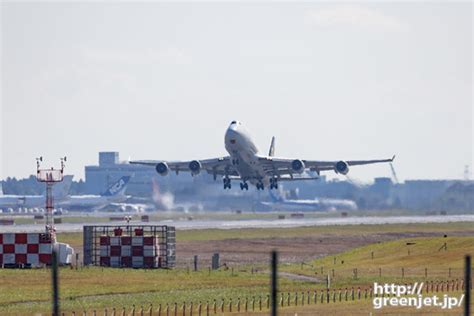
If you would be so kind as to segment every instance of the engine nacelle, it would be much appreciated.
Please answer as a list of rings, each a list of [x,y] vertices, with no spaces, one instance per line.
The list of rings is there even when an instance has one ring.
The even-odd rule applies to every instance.
[[[166,162],[161,162],[157,164],[155,168],[158,174],[160,174],[162,176],[166,176],[168,174],[169,170],[169,168]]]
[[[338,161],[335,165],[335,172],[341,174],[346,175],[349,171],[349,167],[347,163],[348,162],[342,161]]]
[[[196,175],[199,174],[202,168],[202,163],[201,165],[200,161],[194,160],[189,163],[189,168],[191,172],[192,175]]]
[[[293,170],[294,171],[298,173],[302,173],[305,169],[305,165],[303,161],[298,159],[292,161],[291,166]]]

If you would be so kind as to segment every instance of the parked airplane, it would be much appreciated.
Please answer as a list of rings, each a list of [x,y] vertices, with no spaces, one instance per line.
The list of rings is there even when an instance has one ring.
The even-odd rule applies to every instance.
[[[312,200],[294,199],[287,199],[280,194],[276,196],[272,191],[268,191],[270,192],[271,202],[260,202],[261,204],[274,210],[301,211],[321,211],[344,210],[349,210],[354,211],[358,209],[357,205],[354,201],[346,199],[338,199],[320,198],[316,198]]]
[[[123,176],[116,182],[106,190],[103,194],[99,195],[83,195],[69,196],[65,199],[55,204],[58,206],[70,210],[78,210],[82,209],[93,210],[98,210],[103,208],[110,204],[114,203],[118,203],[124,201],[129,197],[125,195],[126,188],[131,177],[129,176]]]
[[[25,209],[43,207],[45,206],[46,196],[45,192],[41,195],[12,195],[10,194],[6,195],[0,194],[0,208],[10,208],[14,209],[19,208],[27,208]],[[73,175],[65,175],[63,181],[54,185],[52,190],[53,198],[55,202],[60,201],[66,198],[70,188],[72,181]]]
[[[154,166],[159,174],[165,176],[171,170],[177,174],[181,171],[188,171],[194,176],[204,170],[213,175],[215,181],[218,175],[223,177],[223,189],[231,189],[231,180],[241,180],[240,186],[241,190],[248,190],[248,182],[255,185],[258,190],[263,190],[266,185],[273,189],[278,189],[278,181],[287,181],[317,179],[317,177],[300,177],[306,170],[315,171],[318,175],[322,171],[332,170],[337,173],[345,175],[349,172],[349,166],[363,165],[393,161],[395,156],[389,159],[369,160],[325,161],[279,158],[275,157],[275,138],[273,137],[268,155],[261,155],[244,126],[239,121],[232,121],[225,134],[225,147],[230,156],[202,160],[182,161],[162,161],[150,160],[130,161],[130,163]]]

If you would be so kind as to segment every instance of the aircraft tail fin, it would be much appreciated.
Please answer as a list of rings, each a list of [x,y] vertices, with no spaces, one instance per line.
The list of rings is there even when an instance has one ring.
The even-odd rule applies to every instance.
[[[102,196],[109,196],[107,197],[115,196],[124,195],[126,189],[131,176],[123,176],[103,193]]]
[[[271,142],[271,144],[269,150],[269,154],[267,154],[271,157],[274,156],[275,152],[275,138],[273,135]]]

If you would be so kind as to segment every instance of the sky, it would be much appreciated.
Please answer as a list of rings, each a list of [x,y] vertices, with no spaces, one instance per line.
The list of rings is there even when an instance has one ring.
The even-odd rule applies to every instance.
[[[262,153],[267,153],[272,135],[276,137],[276,155],[291,158],[323,160],[344,160],[385,158],[397,154],[394,166],[400,179],[458,179],[463,177],[464,166],[473,164],[472,2],[414,2],[392,3],[356,2],[345,3],[319,2],[310,3],[280,2],[176,3],[78,2],[70,3],[1,1],[1,41],[0,180],[9,177],[24,177],[35,173],[35,157],[45,156],[45,167],[59,166],[59,157],[68,156],[66,172],[83,179],[85,165],[98,164],[98,151],[119,151],[121,159],[191,160],[225,156],[224,131],[232,120],[239,120],[247,127]],[[385,164],[351,168],[350,177],[364,181],[391,175],[389,166]]]

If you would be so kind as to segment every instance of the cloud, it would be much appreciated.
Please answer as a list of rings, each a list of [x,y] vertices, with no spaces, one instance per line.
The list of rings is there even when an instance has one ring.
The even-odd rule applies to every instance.
[[[308,24],[320,27],[327,27],[344,26],[370,28],[378,28],[386,30],[401,30],[405,27],[401,21],[394,17],[386,15],[379,10],[372,9],[365,7],[350,5],[338,5],[320,9],[313,9],[307,13],[305,19]]]

